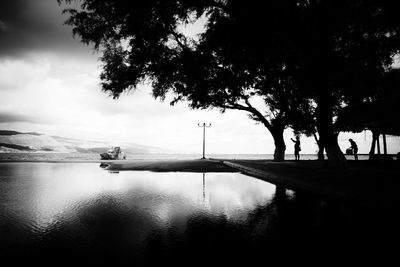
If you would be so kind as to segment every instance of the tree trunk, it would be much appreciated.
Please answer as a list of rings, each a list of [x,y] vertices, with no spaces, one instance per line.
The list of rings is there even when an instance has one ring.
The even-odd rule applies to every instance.
[[[386,134],[383,134],[382,136],[383,142],[383,146],[384,154],[386,157],[387,153],[387,145],[386,138]]]
[[[283,136],[283,129],[276,129],[273,131],[271,131],[271,133],[274,139],[275,148],[274,155],[274,161],[280,162],[285,160],[285,153],[286,147]]]
[[[326,151],[328,159],[329,164],[332,166],[334,166],[341,167],[345,165],[346,159],[337,142],[337,138],[336,136],[335,140],[326,145]]]
[[[324,150],[325,148],[323,144],[319,141],[317,142],[319,150],[318,151],[318,160],[325,160],[324,155]]]
[[[378,137],[379,137],[379,134],[375,131],[372,130],[372,139],[371,146],[369,154],[369,160],[374,160],[375,158],[375,149]]]
[[[342,151],[341,151],[337,141],[337,136],[336,134],[325,129],[321,129],[320,132],[320,136],[321,136],[320,140],[324,145],[328,160],[329,165],[334,166],[340,167],[345,165],[346,159]]]
[[[380,145],[380,141],[379,134],[376,140],[376,142],[378,154],[379,156],[381,154]]]
[[[274,161],[280,162],[285,160],[285,152],[286,148],[285,144],[284,146],[279,146],[275,145],[274,157]]]
[[[318,132],[320,136],[320,143],[324,144],[328,159],[328,165],[340,167],[345,165],[346,159],[338,144],[337,139],[337,134],[335,133],[332,121],[333,121],[333,112],[332,95],[329,90],[322,90],[321,94],[318,98],[317,117],[317,126]]]
[[[324,155],[324,151],[325,147],[324,145],[319,138],[318,138],[316,133],[314,132],[313,131],[313,135],[316,142],[318,146],[318,160],[325,160]]]

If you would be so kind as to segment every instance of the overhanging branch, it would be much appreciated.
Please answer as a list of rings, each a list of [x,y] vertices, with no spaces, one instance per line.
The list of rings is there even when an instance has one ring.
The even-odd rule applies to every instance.
[[[248,112],[255,116],[258,120],[262,122],[265,127],[271,132],[273,131],[273,127],[269,121],[262,115],[262,113],[252,106],[247,97],[244,97],[245,105],[240,104],[236,102],[222,103],[215,103],[217,107],[218,106],[225,109],[230,109],[243,110]]]

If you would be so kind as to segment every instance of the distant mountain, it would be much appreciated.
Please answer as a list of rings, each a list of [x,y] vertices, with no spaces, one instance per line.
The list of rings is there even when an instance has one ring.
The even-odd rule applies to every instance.
[[[23,134],[38,135],[36,136],[42,135],[42,134],[34,132],[32,132],[24,133],[15,131],[7,130],[0,130],[0,136],[3,135],[7,136],[8,135],[19,135]]]
[[[173,151],[161,148],[141,145],[133,143],[122,142],[116,143],[75,139],[58,136],[51,136],[44,134],[33,132],[29,132],[25,133],[11,130],[0,130],[0,153],[21,153],[42,152],[65,153],[100,153],[105,152],[112,146],[120,146],[123,152],[127,154],[166,154],[173,153]]]

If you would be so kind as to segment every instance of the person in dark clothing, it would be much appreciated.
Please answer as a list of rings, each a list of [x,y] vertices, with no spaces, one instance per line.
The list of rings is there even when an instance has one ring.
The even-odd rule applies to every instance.
[[[355,160],[358,160],[358,154],[357,156],[358,151],[358,147],[354,140],[350,138],[349,141],[351,145],[351,147]]]
[[[292,142],[296,143],[294,145],[294,149],[295,161],[300,160],[300,156],[299,152],[301,151],[300,142],[300,137],[298,136],[296,136],[296,140],[295,140],[291,138]]]

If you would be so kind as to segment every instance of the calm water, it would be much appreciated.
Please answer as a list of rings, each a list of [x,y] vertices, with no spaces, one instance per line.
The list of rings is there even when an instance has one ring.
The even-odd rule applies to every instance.
[[[354,255],[355,248],[363,247],[365,253],[375,246],[384,231],[372,210],[365,210],[316,198],[284,189],[263,181],[237,173],[157,173],[141,171],[130,171],[111,173],[101,169],[97,163],[0,163],[0,261],[11,260],[15,263],[23,262],[57,265],[61,263],[119,264],[124,262],[154,265],[172,263],[176,265],[225,265],[248,264],[262,260],[270,262],[284,258],[286,262],[293,260],[318,261],[320,257]]]
[[[3,161],[53,161],[68,160],[72,161],[87,160],[100,160],[99,155],[94,153],[0,153],[0,162]],[[131,154],[127,154],[127,160],[165,160],[188,159],[198,159],[203,156],[200,154],[136,154],[138,155]],[[225,159],[235,159],[258,160],[273,160],[273,154],[207,154],[206,158]],[[301,160],[317,160],[317,154],[301,154]],[[294,154],[286,154],[285,159],[288,160],[294,160]],[[359,155],[359,160],[368,160],[368,155]],[[346,155],[347,160],[354,160],[353,156]]]

